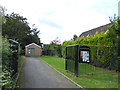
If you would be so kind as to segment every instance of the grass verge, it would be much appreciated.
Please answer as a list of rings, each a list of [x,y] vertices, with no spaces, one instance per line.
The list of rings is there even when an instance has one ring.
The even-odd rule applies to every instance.
[[[43,56],[45,57],[41,56],[43,57],[37,57],[39,58],[46,62],[62,73],[74,81],[80,85],[84,88],[118,88],[118,73],[114,72],[113,73],[111,72],[112,73],[107,73],[92,75],[86,75],[88,74],[81,76],[77,77],[74,75],[68,72],[66,72],[65,67],[65,59],[51,56]],[[82,66],[84,67],[84,65]],[[83,69],[84,72],[84,68]]]
[[[20,56],[18,60],[18,72],[19,76],[17,80],[16,87],[14,88],[23,88],[24,87],[23,82],[23,69],[25,62],[25,57],[24,56]]]

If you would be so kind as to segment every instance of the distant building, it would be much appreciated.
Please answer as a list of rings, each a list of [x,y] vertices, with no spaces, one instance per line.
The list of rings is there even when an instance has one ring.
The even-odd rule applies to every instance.
[[[82,33],[79,37],[83,36],[84,37],[88,37],[90,35],[94,36],[96,32],[100,33],[101,32],[107,33],[108,29],[108,25],[111,25],[111,23],[104,25],[90,30]]]
[[[38,45],[34,43],[32,43],[26,46],[25,47],[25,55],[28,56],[41,56],[42,52],[41,54],[42,50],[41,47]]]

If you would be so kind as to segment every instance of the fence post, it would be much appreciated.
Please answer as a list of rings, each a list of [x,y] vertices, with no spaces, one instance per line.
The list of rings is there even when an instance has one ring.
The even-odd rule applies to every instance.
[[[65,59],[66,57],[65,61],[66,59],[65,67],[66,71],[67,69],[67,46],[66,48],[66,56]]]
[[[75,74],[78,78],[78,46],[80,45],[76,45],[75,50]]]

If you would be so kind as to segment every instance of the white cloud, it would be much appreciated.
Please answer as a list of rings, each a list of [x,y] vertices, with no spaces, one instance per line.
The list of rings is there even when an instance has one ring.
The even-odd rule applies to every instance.
[[[104,3],[102,2],[109,2],[107,1],[109,0],[18,0],[5,0],[1,3],[7,8],[7,12],[9,13],[13,12],[18,13],[23,16],[27,18],[28,18],[28,22],[31,24],[36,24],[36,25],[40,30],[40,37],[42,42],[44,43],[48,43],[57,37],[59,37],[63,43],[64,40],[70,40],[73,36],[75,34],[79,35],[78,36],[83,32],[90,29],[95,28],[102,25],[107,24],[109,21],[109,16],[100,12],[98,9],[92,7],[98,5],[98,2]],[[105,12],[106,10],[111,13],[114,12],[112,11],[114,10],[109,7],[102,7],[100,10]],[[113,2],[113,0],[108,1],[114,3]],[[104,8],[103,10],[101,9]]]

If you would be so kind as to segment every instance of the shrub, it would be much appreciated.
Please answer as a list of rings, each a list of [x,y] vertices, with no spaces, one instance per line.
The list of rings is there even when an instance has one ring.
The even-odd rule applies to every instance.
[[[54,43],[50,43],[52,44],[47,44],[45,47],[45,49],[44,54],[50,56],[57,56],[62,57],[62,53],[61,50],[62,52],[61,48],[62,49],[61,45],[56,44]]]
[[[8,41],[6,37],[4,38],[2,38],[2,73],[0,75],[2,79],[2,87],[5,88],[12,88],[12,82],[13,82],[12,78],[15,73],[16,73],[15,68],[17,69],[17,60],[16,60],[18,56],[17,56],[16,52],[17,54],[17,50],[14,50],[10,48],[10,44],[11,45]]]
[[[6,38],[2,38],[2,71],[1,75],[2,79],[2,86],[7,88],[11,88],[10,84],[11,82],[11,76],[12,72],[11,74],[12,71],[11,71],[9,66],[11,61],[10,59],[11,57],[10,56],[12,55],[12,51],[9,47],[10,44],[9,43]]]

